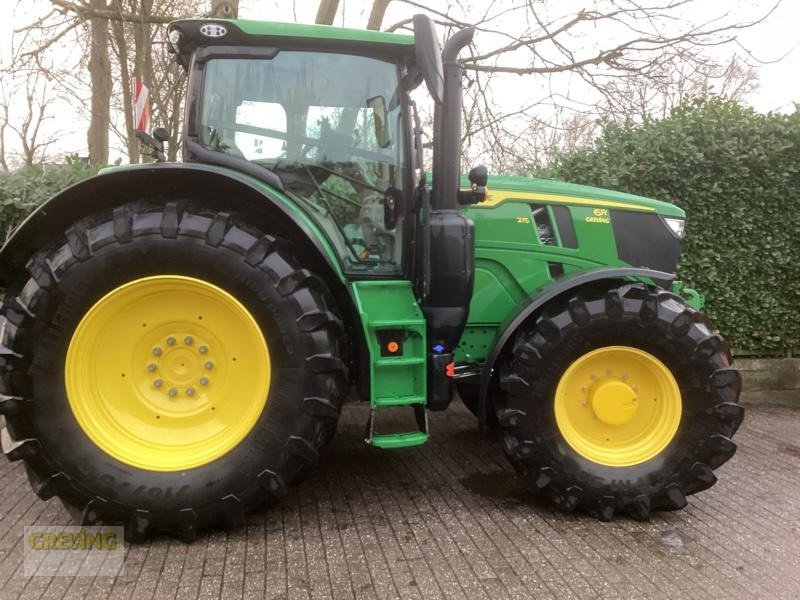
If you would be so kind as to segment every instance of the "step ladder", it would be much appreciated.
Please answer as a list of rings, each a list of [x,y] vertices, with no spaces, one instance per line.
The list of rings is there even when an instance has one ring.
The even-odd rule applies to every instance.
[[[428,422],[425,408],[427,400],[426,324],[409,281],[358,281],[351,284],[354,297],[361,317],[370,357],[370,413],[365,439],[368,444],[381,448],[401,448],[421,445],[428,440]],[[417,431],[393,433],[379,433],[376,426],[384,409],[408,406],[413,410],[417,426]]]

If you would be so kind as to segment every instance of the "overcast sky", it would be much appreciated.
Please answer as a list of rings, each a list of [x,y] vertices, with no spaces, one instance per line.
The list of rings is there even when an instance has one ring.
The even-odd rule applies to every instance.
[[[749,101],[759,111],[792,111],[793,101],[800,101],[800,57],[798,25],[800,21],[800,1],[785,0],[766,22],[738,34],[738,44],[708,50],[723,61],[735,53],[744,56],[744,48],[752,54],[752,59],[771,64],[757,64],[759,72],[759,89]],[[315,0],[240,0],[240,18],[313,23],[317,4]],[[681,16],[692,23],[699,23],[725,12],[743,21],[764,13],[775,0],[703,0],[694,4],[693,13]],[[13,29],[26,25],[49,4],[46,0],[0,0],[1,4],[14,6],[12,18],[0,20],[0,63],[7,64]],[[63,133],[55,151],[86,153],[85,132],[86,123],[79,116],[62,111],[57,120]],[[496,86],[515,91],[511,94],[495,94],[497,98],[508,95],[509,111],[520,101],[520,90],[532,98],[544,83],[535,76],[508,76],[497,81]],[[341,0],[335,23],[340,26],[365,27],[372,0]],[[390,6],[383,25],[388,25],[414,14],[415,8],[395,1]],[[465,14],[455,9],[453,14],[469,22],[470,16],[479,13],[486,1],[461,1]],[[569,11],[593,5],[591,1],[553,0],[547,4]],[[611,30],[594,30],[583,39],[585,44],[600,43],[614,34]],[[494,41],[479,33],[475,41],[479,49],[491,47]],[[424,4],[444,11],[449,3],[444,0],[430,0]],[[516,27],[512,18],[504,22],[500,21],[494,24],[510,32]],[[570,86],[569,79],[555,85]]]

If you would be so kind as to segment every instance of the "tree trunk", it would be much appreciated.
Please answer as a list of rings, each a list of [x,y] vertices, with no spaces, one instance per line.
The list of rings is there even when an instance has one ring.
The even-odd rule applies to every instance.
[[[108,20],[101,18],[91,18],[90,23],[90,54],[88,66],[91,85],[91,117],[87,138],[90,164],[108,164],[109,151],[110,103],[112,84],[111,66],[109,58],[109,31]],[[91,0],[91,9],[102,10],[107,8],[104,0]]]
[[[9,170],[6,158],[5,141],[5,133],[8,123],[8,108],[4,104],[5,113],[0,122],[0,171],[8,172]]]
[[[379,30],[385,15],[388,6],[391,0],[373,0],[373,3],[368,22],[367,29],[374,30]]]
[[[133,82],[129,67],[129,55],[123,22],[114,20],[110,24],[118,54],[120,73],[120,85],[122,93],[126,136],[126,145],[129,162],[133,164],[140,162],[140,155],[138,143],[135,137],[135,128],[133,114]],[[114,0],[117,7],[122,10],[118,0]]]
[[[316,24],[321,24],[332,25],[337,11],[338,10],[339,0],[320,0],[315,21]]]
[[[220,18],[224,18],[233,19],[238,18],[238,10],[239,0],[211,0],[211,11],[210,16]]]

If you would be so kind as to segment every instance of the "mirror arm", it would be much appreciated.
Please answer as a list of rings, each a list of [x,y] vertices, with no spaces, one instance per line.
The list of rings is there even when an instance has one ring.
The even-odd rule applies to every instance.
[[[145,146],[149,148],[151,152],[145,154],[155,160],[155,162],[166,162],[166,157],[164,149],[163,142],[157,139],[144,131],[136,130],[135,135],[138,141]]]
[[[424,160],[421,119],[416,104],[413,100],[409,100],[409,104],[412,110],[413,126],[414,153],[416,165],[420,173],[418,186],[422,187],[427,186],[427,174],[424,168]]]

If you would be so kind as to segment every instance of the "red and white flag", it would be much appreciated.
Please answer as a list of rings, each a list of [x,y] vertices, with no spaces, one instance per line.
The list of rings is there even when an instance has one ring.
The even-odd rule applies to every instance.
[[[150,98],[148,86],[144,85],[140,78],[134,80],[133,108],[134,116],[134,126],[137,131],[143,131],[149,133],[150,129]]]

